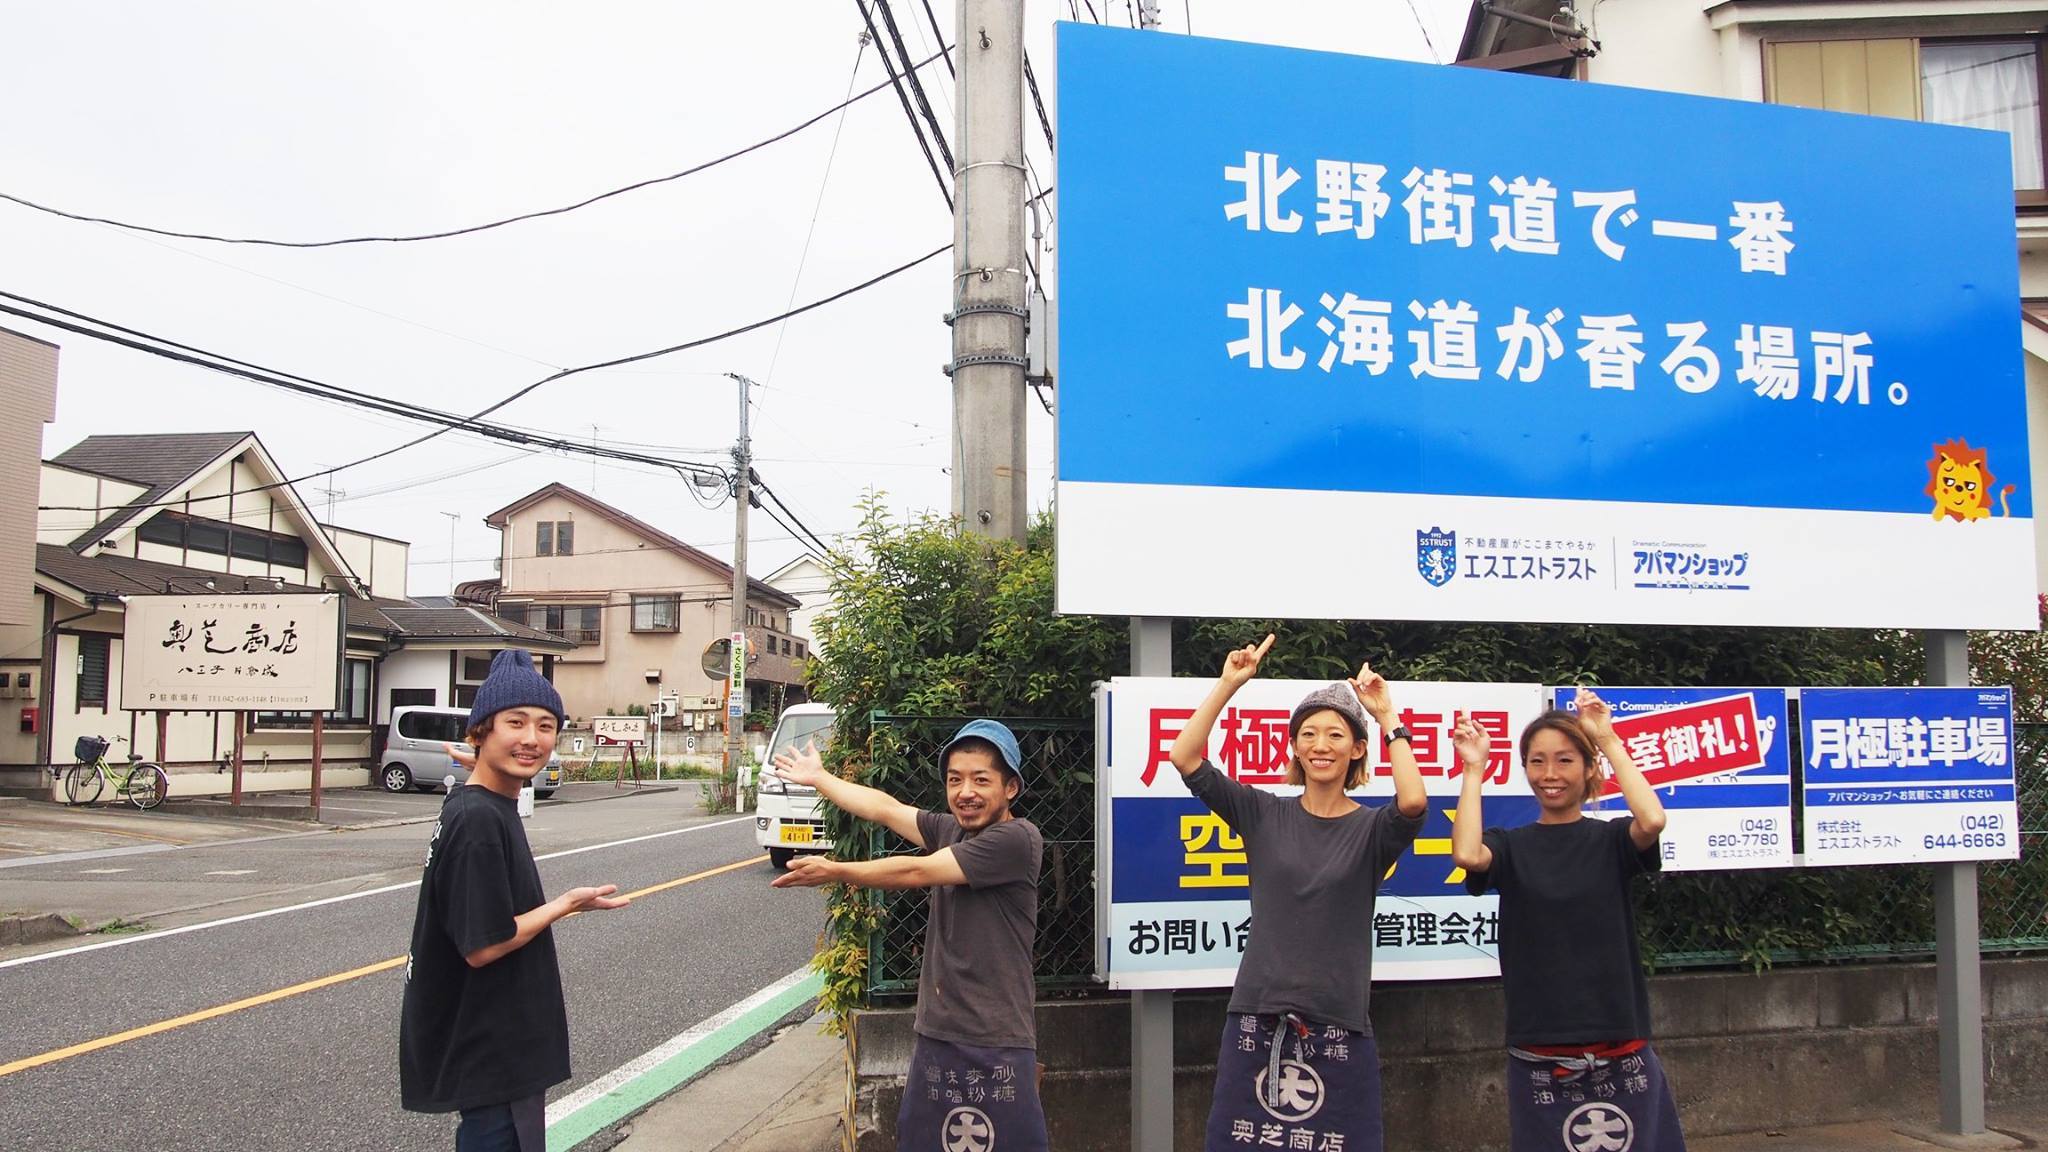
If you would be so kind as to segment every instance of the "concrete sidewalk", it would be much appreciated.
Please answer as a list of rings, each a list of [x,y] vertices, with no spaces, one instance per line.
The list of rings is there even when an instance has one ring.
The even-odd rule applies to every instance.
[[[615,1152],[838,1152],[842,1148],[840,1127],[846,1103],[845,1042],[822,1033],[823,1013],[787,1029],[756,1054],[705,1075],[635,1117],[624,1127]],[[1965,1138],[1933,1132],[1932,1118],[1876,1119],[1854,1123],[1688,1138],[1691,1152],[1932,1152],[1937,1149],[1962,1149],[1977,1152],[2048,1148],[2048,1095],[1989,1106],[1987,1133]],[[1181,1108],[1200,1106],[1200,1101],[1176,1100]],[[1454,1152],[1447,1149],[1413,1149],[1405,1152]]]
[[[753,1056],[711,1071],[636,1116],[621,1129],[624,1138],[612,1146],[614,1152],[839,1152],[840,1124],[846,1097],[845,1041],[824,1034],[825,1013],[789,1027]]]

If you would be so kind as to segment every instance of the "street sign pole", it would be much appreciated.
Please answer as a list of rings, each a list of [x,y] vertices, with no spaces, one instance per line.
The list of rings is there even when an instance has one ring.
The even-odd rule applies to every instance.
[[[1937,987],[1940,1130],[1948,1134],[1973,1135],[1986,1131],[1984,1062],[1977,864],[1971,860],[1933,864],[1937,941]],[[1967,633],[1962,631],[1929,631],[1923,634],[1926,650],[1926,683],[1930,686],[1969,686]]]
[[[1174,1058],[1173,1043],[1174,995],[1171,989],[1130,992],[1132,1152],[1173,1152],[1173,1092]],[[1172,675],[1172,622],[1169,618],[1131,617],[1132,675],[1166,677]]]

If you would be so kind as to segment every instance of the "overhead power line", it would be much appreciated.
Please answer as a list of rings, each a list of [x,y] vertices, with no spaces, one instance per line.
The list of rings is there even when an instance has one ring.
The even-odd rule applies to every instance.
[[[307,249],[378,243],[407,243],[443,239],[487,231],[526,221],[569,213],[609,199],[694,175],[780,141],[822,121],[850,105],[896,83],[896,70],[892,67],[890,80],[862,91],[784,131],[721,156],[680,171],[615,188],[566,205],[524,213],[480,224],[416,234],[358,236],[319,240],[287,240],[253,237],[233,237],[158,227],[66,210],[0,190],[0,199],[62,218],[172,238],[228,244]],[[946,55],[947,46],[904,70],[914,78],[915,72]]]
[[[931,142],[926,138],[923,127],[911,105],[909,96],[900,80],[900,74],[895,62],[881,41],[868,0],[854,0],[859,10],[899,98],[899,102],[910,124],[949,211],[953,208],[952,193],[932,151]],[[951,169],[950,160],[946,168]]]
[[[708,345],[805,313],[869,288],[939,256],[950,249],[950,243],[850,287],[792,309],[723,332],[658,349],[562,370],[525,386],[466,418],[275,370],[164,339],[75,312],[4,292],[0,297],[30,305],[0,304],[0,312],[133,350],[327,400],[351,404],[441,426],[427,434],[360,459],[244,491],[263,491],[323,478],[399,453],[455,430],[504,441],[659,466],[681,472],[724,475],[722,470],[697,462],[598,448],[578,440],[527,434],[482,419],[545,385],[569,376],[632,363]],[[78,506],[39,507],[45,511],[103,511],[107,509]],[[184,501],[171,501],[150,505],[165,508]]]

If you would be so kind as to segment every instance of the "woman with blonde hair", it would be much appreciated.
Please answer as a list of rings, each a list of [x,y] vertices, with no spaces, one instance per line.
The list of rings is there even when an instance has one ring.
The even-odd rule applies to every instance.
[[[1228,778],[1205,758],[1209,735],[1223,709],[1255,672],[1275,640],[1270,633],[1260,645],[1230,652],[1218,681],[1176,738],[1170,757],[1192,792],[1241,837],[1248,864],[1251,927],[1228,1008],[1205,1144],[1207,1152],[1270,1145],[1380,1152],[1383,1138],[1378,1060],[1367,1011],[1372,955],[1372,921],[1377,889],[1393,863],[1413,841],[1427,814],[1426,789],[1384,679],[1363,664],[1355,678],[1311,692],[1291,713],[1288,782],[1304,789],[1298,797],[1268,792]],[[1364,806],[1346,793],[1363,786],[1372,770],[1366,713],[1376,720],[1387,747],[1395,794],[1392,804]]]

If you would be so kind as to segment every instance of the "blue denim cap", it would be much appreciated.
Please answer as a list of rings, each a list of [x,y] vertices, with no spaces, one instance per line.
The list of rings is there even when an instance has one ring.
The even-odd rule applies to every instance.
[[[996,748],[1005,765],[1018,780],[1020,796],[1024,790],[1024,780],[1021,769],[1022,761],[1020,746],[1015,736],[1007,726],[993,720],[977,719],[966,723],[941,750],[939,764],[942,773],[952,750],[964,740],[979,739],[986,741]]]

